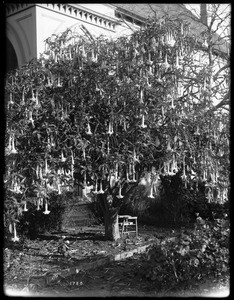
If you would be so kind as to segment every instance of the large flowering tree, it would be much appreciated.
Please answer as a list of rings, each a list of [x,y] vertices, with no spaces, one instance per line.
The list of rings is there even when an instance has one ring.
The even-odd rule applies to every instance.
[[[85,197],[89,186],[92,192],[103,203],[106,236],[114,240],[119,238],[117,218],[120,206],[132,190],[139,184],[148,185],[149,197],[157,195],[160,176],[172,176],[180,171],[184,184],[188,185],[191,181],[205,181],[207,186],[207,196],[212,201],[214,188],[218,188],[220,201],[227,200],[227,192],[229,171],[228,164],[229,116],[225,111],[215,106],[213,99],[226,94],[229,82],[229,70],[225,68],[219,79],[215,78],[216,69],[213,51],[207,51],[206,45],[202,45],[190,32],[189,25],[182,21],[164,18],[154,21],[143,30],[137,31],[129,37],[121,37],[114,41],[103,38],[84,37],[68,30],[60,35],[54,35],[46,41],[46,50],[42,57],[17,70],[6,78],[6,110],[7,122],[5,139],[6,151],[6,169],[5,180],[6,194],[5,207],[6,225],[12,227],[21,213],[27,210],[27,203],[32,195],[37,196],[37,209],[45,205],[45,214],[49,214],[50,193],[55,192],[59,194],[72,188],[77,180],[81,186]],[[222,88],[216,88],[215,80],[221,80]]]

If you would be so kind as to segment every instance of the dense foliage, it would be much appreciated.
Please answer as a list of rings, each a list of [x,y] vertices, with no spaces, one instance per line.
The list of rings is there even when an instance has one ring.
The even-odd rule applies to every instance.
[[[224,214],[229,216],[230,202],[228,201],[221,203],[217,197],[215,202],[210,202],[206,194],[206,183],[203,181],[199,181],[196,188],[196,182],[192,183],[190,187],[185,187],[179,172],[173,176],[161,176],[161,183],[159,189],[159,194],[156,198],[149,199],[144,187],[140,186],[134,190],[134,191],[125,202],[121,208],[121,214],[127,213],[129,214],[138,216],[138,221],[145,224],[162,226],[165,227],[191,225],[196,221],[197,212],[203,218],[212,221],[216,218],[222,218]]]
[[[152,281],[154,281],[157,289],[160,290],[168,286],[168,282],[170,282],[170,288],[173,289],[179,285],[182,286],[189,285],[194,280],[199,281],[205,278],[209,277],[213,278],[229,274],[230,263],[229,259],[230,233],[230,225],[228,220],[224,217],[221,219],[217,219],[213,222],[207,221],[198,216],[193,230],[183,230],[179,236],[167,240],[159,245],[153,246],[149,249],[148,253],[143,256],[143,265],[139,268],[138,273]]]
[[[15,201],[16,205],[11,207],[11,209],[5,210],[5,219],[11,218],[15,216],[19,218],[20,222],[17,222],[17,219],[15,219],[17,226],[17,230],[20,235],[25,237],[27,236],[32,239],[36,238],[38,234],[48,232],[54,231],[58,231],[62,229],[62,225],[64,218],[64,214],[68,200],[72,196],[70,192],[63,195],[59,195],[52,193],[50,199],[51,203],[50,207],[49,216],[45,213],[46,209],[45,204],[41,203],[41,207],[38,208],[37,197],[31,198],[31,201],[26,204],[26,202],[23,202],[23,208],[18,204],[20,199],[13,196],[12,197]],[[12,235],[13,233],[13,227],[11,223],[6,227],[5,234],[5,239],[9,239],[9,230]]]
[[[135,32],[129,37],[122,37],[114,41],[103,38],[83,37],[68,30],[59,36],[54,35],[47,40],[45,53],[39,60],[35,60],[6,77],[6,115],[7,119],[5,141],[6,148],[5,201],[5,226],[15,227],[15,223],[27,209],[27,204],[35,199],[38,211],[44,205],[46,215],[51,212],[54,193],[60,195],[78,185],[82,188],[84,198],[90,191],[103,202],[104,214],[110,214],[109,220],[113,221],[121,206],[137,184],[144,186],[150,200],[159,195],[160,177],[164,177],[164,193],[167,198],[171,195],[178,198],[178,185],[171,191],[166,185],[179,176],[186,188],[192,187],[196,189],[200,181],[205,182],[205,194],[209,201],[225,202],[228,198],[229,178],[229,117],[225,110],[216,109],[214,101],[225,96],[229,85],[229,69],[225,69],[215,77],[217,70],[222,62],[212,51],[212,47],[203,46],[190,31],[188,24],[181,20],[172,20],[165,18],[153,22],[146,29]]]

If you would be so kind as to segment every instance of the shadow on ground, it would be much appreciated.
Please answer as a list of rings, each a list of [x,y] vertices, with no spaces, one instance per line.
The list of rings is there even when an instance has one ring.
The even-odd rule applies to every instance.
[[[54,232],[50,234],[40,234],[36,237],[40,240],[58,240],[62,238],[64,235],[65,239],[69,239],[71,241],[83,240],[100,241],[107,241],[107,239],[102,233],[88,232],[90,233],[85,232],[73,233],[74,234],[64,231],[60,232]]]

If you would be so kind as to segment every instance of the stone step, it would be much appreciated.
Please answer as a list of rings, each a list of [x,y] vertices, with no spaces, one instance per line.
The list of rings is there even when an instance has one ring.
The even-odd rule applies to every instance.
[[[64,213],[63,217],[62,228],[72,227],[76,228],[77,227],[91,225],[96,223],[97,221],[96,219],[90,210],[87,203],[75,203],[77,204],[72,204],[68,205]]]

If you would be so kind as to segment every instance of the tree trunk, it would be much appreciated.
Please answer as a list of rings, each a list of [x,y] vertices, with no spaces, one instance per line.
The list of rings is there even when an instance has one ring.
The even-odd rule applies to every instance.
[[[206,3],[202,3],[201,5],[200,3],[200,19],[203,24],[207,25],[207,5]]]
[[[115,241],[120,238],[119,228],[118,221],[118,214],[116,210],[106,210],[104,218],[105,222],[105,237],[109,240]]]
[[[113,197],[112,195],[108,193],[103,193],[105,194],[100,194],[98,195],[100,206],[102,210],[104,219],[105,229],[105,235],[106,239],[110,240],[115,241],[120,238],[119,228],[118,223],[118,216],[119,206],[114,206],[113,201]]]

